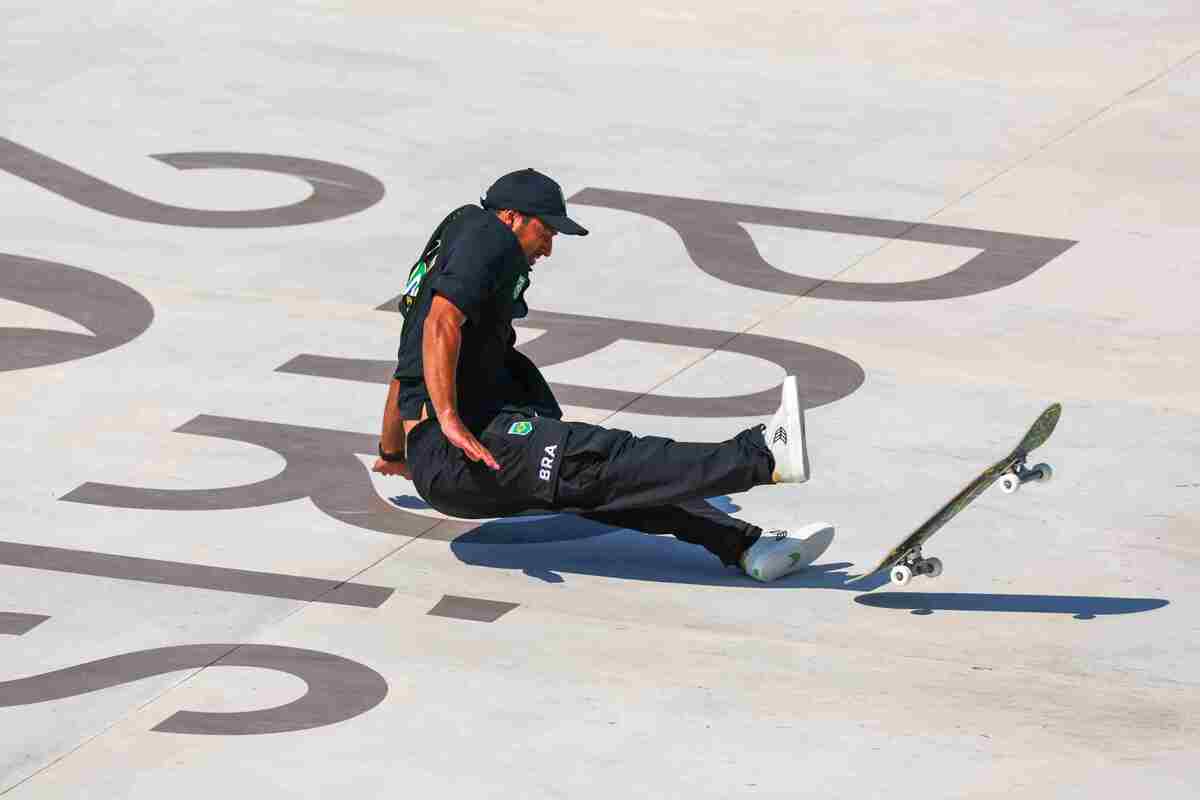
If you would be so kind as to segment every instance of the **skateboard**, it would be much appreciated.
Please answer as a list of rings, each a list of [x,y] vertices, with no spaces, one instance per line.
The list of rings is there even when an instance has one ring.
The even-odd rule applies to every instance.
[[[941,528],[995,482],[999,479],[1002,490],[1008,494],[1014,493],[1026,483],[1048,481],[1054,472],[1049,464],[1041,463],[1031,468],[1026,466],[1026,459],[1031,452],[1045,443],[1056,427],[1062,410],[1061,404],[1055,402],[1040,415],[1010,454],[985,470],[886,555],[877,566],[860,577],[865,577],[884,569],[890,569],[890,579],[893,584],[904,586],[917,574],[935,578],[943,572],[941,559],[922,556],[922,545]]]

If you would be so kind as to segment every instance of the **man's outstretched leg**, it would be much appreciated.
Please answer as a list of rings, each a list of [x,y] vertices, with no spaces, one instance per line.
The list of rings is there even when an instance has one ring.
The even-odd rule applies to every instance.
[[[558,510],[615,511],[668,505],[744,491],[759,485],[805,482],[809,476],[805,431],[795,376],[787,376],[782,387],[780,407],[767,426],[757,425],[724,442],[710,444],[677,442],[667,438],[651,436],[638,437],[626,431],[579,423],[566,423],[568,432],[562,448],[555,499]]]
[[[579,515],[604,524],[654,534],[670,534],[683,541],[702,546],[728,566],[737,566],[746,574],[759,581],[768,582],[800,570],[812,563],[824,553],[834,537],[834,527],[825,523],[803,524],[790,530],[763,530],[751,524],[721,512],[702,499],[676,505],[616,511],[583,513]]]

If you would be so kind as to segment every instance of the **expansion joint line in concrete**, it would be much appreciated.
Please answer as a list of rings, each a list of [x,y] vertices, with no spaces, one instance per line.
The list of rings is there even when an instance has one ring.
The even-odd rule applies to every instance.
[[[950,209],[1031,160],[1039,154],[1058,144],[1108,112],[1121,103],[1157,83],[1173,72],[1200,56],[1200,50],[1196,50],[1130,90],[1044,144],[1036,147],[1024,157],[988,178],[911,226],[898,236],[887,240],[875,248],[864,253],[832,276],[821,281],[802,293],[791,297],[770,315],[783,313],[807,298],[822,287],[838,279],[867,259],[882,251],[897,239],[903,239],[909,232],[932,221]],[[739,336],[751,333],[763,324],[765,318],[747,326],[743,330],[731,333],[730,338],[720,346],[713,348],[665,378],[646,392],[603,418],[602,422],[609,420],[642,397],[651,394],[684,372],[720,350]]]
[[[711,355],[722,350],[727,345],[743,333],[747,333],[760,323],[756,323],[743,331],[730,332],[727,339],[678,369],[651,387],[647,391],[632,398],[627,402],[603,417],[599,421],[601,425],[609,420],[646,396],[654,394],[660,388],[689,369],[705,360]]]
[[[182,676],[175,682],[144,702],[137,705],[126,714],[117,718],[64,753],[45,764],[29,775],[5,789],[0,789],[0,796],[5,795],[53,768],[61,762],[84,748],[130,718],[140,713],[143,709],[156,702],[212,665],[227,658],[239,648],[233,647],[213,660],[207,665],[195,668]]]
[[[409,546],[438,526],[442,520],[431,520],[432,524],[416,536],[391,550],[348,577],[337,587],[333,587],[326,594],[336,591],[344,584],[351,583],[367,572],[395,555],[401,550]],[[313,599],[286,613],[272,624],[277,625],[304,611],[314,603],[319,603],[324,594],[319,597]]]
[[[1172,72],[1182,67],[1200,55],[1200,50],[1197,50],[1133,88],[1129,90],[1051,140],[1035,148],[1023,158],[996,173],[929,216],[926,222],[931,220],[1028,162],[1041,153],[1053,147],[1104,115],[1121,103],[1164,79]]]
[[[137,705],[126,714],[116,719],[66,752],[48,762],[29,775],[6,788],[0,789],[0,796],[5,795],[52,768],[65,759],[75,754],[94,741],[105,735],[118,725],[135,716],[148,706],[160,700],[214,665],[227,659],[245,645],[238,645],[210,660],[208,664],[188,671],[175,682],[144,702]],[[320,595],[302,603],[299,607],[288,612],[265,627],[277,626],[305,610],[311,605],[321,603],[321,598],[342,588],[411,544],[437,526],[441,521],[434,521],[431,526],[406,542],[390,550],[382,556],[363,567]]]

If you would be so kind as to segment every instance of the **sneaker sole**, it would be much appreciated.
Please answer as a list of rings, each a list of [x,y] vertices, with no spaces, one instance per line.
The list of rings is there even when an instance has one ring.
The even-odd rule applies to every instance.
[[[809,566],[824,554],[831,544],[835,535],[835,529],[831,524],[817,521],[795,531],[797,538],[803,539],[804,549],[798,554],[794,554],[793,563],[796,569]]]
[[[790,482],[802,483],[808,480],[810,474],[806,443],[806,435],[803,416],[800,406],[798,394],[798,384],[796,376],[787,376],[784,381],[783,394],[783,400],[788,426],[792,433],[787,442],[789,458],[789,463],[800,466],[802,473],[791,478]],[[797,430],[800,436],[794,435]]]

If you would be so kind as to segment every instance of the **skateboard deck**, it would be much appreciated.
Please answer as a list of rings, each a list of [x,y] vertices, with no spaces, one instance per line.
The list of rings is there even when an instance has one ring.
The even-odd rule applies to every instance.
[[[1002,488],[1010,494],[1027,482],[1048,480],[1053,472],[1048,464],[1039,464],[1032,468],[1025,468],[1025,461],[1031,452],[1045,443],[1055,429],[1062,411],[1061,403],[1054,403],[1040,415],[1011,453],[985,470],[890,551],[883,558],[875,567],[860,577],[866,577],[881,570],[892,568],[892,582],[905,585],[914,574],[935,577],[941,573],[941,560],[924,558],[921,553],[921,546],[935,533],[998,480],[1003,480]]]

